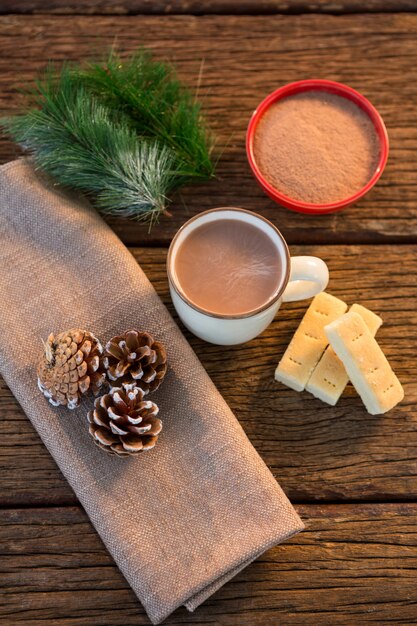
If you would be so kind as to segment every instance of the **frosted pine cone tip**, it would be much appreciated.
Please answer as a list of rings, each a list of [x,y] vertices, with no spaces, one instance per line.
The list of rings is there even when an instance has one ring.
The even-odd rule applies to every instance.
[[[156,404],[148,400],[144,400],[145,392],[133,383],[129,384],[124,383],[119,387],[112,388],[109,393],[97,398],[94,403],[94,408],[88,413],[89,431],[95,442],[100,448],[108,452],[122,456],[132,455],[152,449],[155,445],[162,428],[162,421],[156,417],[158,413],[158,408]]]
[[[134,330],[128,330],[124,334],[113,337],[106,345],[103,362],[111,386],[119,386],[124,383],[128,384],[135,383],[146,393],[154,391],[159,387],[166,373],[167,367],[166,350],[162,343],[155,341],[151,334]]]

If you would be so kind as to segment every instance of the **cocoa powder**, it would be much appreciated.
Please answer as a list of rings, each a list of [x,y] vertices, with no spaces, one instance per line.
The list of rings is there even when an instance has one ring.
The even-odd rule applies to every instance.
[[[358,106],[348,99],[323,91],[310,91],[285,98],[272,105],[261,117],[254,135],[254,157],[263,176],[277,190],[295,200],[318,204],[326,204],[348,198],[363,188],[374,174],[379,158],[379,142],[376,130],[369,116]]]

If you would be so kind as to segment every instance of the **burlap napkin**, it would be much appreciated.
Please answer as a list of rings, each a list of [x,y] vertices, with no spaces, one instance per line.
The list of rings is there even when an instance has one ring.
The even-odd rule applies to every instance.
[[[0,371],[76,494],[112,556],[144,606],[153,623],[159,623],[183,603],[191,611],[232,576],[266,550],[302,529],[302,522],[250,442],[133,257],[92,208],[69,197],[40,178],[26,161],[19,160],[0,167]],[[36,364],[43,339],[51,332],[73,327],[86,327],[104,340],[131,327],[150,331],[167,345],[170,368],[165,384],[154,395],[165,427],[154,450],[126,460],[111,456],[96,448],[88,433],[86,418],[89,401],[74,411],[52,407],[36,388]]]

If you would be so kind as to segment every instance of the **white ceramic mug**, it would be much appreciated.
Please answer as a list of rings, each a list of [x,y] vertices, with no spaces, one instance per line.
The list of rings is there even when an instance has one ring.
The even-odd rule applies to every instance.
[[[328,284],[329,274],[326,264],[320,258],[309,256],[291,257],[285,240],[277,228],[265,218],[248,210],[231,207],[226,207],[205,211],[193,217],[180,228],[172,240],[168,253],[167,268],[171,297],[178,315],[186,327],[197,336],[211,343],[223,345],[231,345],[243,343],[252,339],[261,333],[272,321],[282,302],[295,301],[310,298],[324,290]],[[277,291],[263,306],[242,315],[217,315],[200,308],[190,301],[179,283],[176,273],[176,257],[179,247],[193,230],[204,224],[219,219],[242,220],[255,226],[262,230],[274,241],[280,254],[282,266],[277,279]]]

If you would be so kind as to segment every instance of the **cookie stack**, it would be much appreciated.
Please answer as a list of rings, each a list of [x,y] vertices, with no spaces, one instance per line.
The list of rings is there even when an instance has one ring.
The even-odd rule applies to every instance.
[[[276,369],[275,379],[297,391],[308,391],[321,400],[331,405],[336,404],[350,379],[369,413],[374,415],[387,412],[403,399],[404,392],[400,382],[391,367],[375,337],[377,331],[382,324],[382,318],[359,304],[353,304],[347,314],[348,304],[324,291],[314,298]]]

